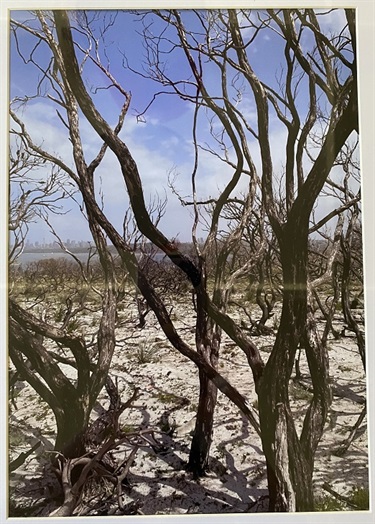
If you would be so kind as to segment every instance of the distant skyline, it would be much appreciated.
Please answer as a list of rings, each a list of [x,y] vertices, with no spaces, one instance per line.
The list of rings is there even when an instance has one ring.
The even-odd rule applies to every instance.
[[[36,248],[55,248],[55,247],[60,249],[60,244],[56,240],[51,242],[43,238],[43,240],[37,240],[33,242],[27,239],[25,243],[25,249]],[[91,240],[75,240],[70,238],[63,240],[63,244],[64,244],[66,248],[74,247],[84,248],[88,247],[93,244]]]

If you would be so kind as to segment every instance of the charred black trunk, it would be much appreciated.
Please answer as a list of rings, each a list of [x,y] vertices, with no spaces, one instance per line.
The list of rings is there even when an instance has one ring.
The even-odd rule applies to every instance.
[[[204,475],[208,467],[209,454],[212,441],[213,431],[214,413],[217,397],[217,388],[208,378],[204,372],[199,371],[200,386],[200,390],[198,407],[196,419],[196,423],[190,451],[187,469],[193,472],[194,477],[196,478]]]
[[[72,402],[69,409],[65,408],[63,412],[56,417],[57,427],[57,433],[54,450],[62,453],[65,458],[74,458],[82,456],[86,452],[85,437],[88,426],[88,414],[79,402]]]
[[[217,398],[217,388],[204,371],[200,368],[199,373],[199,379],[200,385],[198,406],[194,433],[190,451],[187,469],[193,472],[194,477],[197,478],[204,475],[208,467],[209,454],[212,441],[213,432],[214,414]],[[220,344],[221,340],[221,330],[213,321],[209,319],[204,307],[205,301],[204,295],[198,291],[196,307],[197,311],[196,340],[197,351],[213,368],[217,368]],[[204,271],[201,272],[205,275]]]

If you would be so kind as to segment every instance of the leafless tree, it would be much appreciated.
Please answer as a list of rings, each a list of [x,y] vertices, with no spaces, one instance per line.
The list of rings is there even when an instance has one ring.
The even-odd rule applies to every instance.
[[[296,11],[288,10],[259,13],[241,11],[195,12],[199,30],[184,22],[183,14],[176,11],[157,12],[170,31],[156,36],[151,32],[147,17],[143,14],[144,31],[149,47],[149,75],[175,94],[209,111],[221,126],[220,145],[226,140],[234,152],[232,158],[233,175],[217,202],[215,211],[217,216],[242,175],[246,174],[260,186],[262,201],[279,248],[283,277],[283,305],[280,324],[272,352],[264,368],[256,346],[247,352],[258,394],[263,447],[267,460],[271,510],[307,510],[313,508],[312,475],[315,451],[322,434],[330,400],[327,351],[318,334],[308,299],[308,256],[309,222],[313,209],[338,155],[352,133],[358,131],[354,13],[346,10],[347,25],[343,32],[331,39],[323,33],[317,14],[309,9]],[[298,436],[289,405],[288,385],[296,351],[299,345],[303,346],[307,356],[315,394],[305,416],[302,434]],[[284,50],[285,61],[277,89],[257,75],[251,64],[251,46],[266,28],[278,34]],[[282,196],[285,196],[285,206],[280,207],[280,194],[276,191],[270,129],[270,117],[278,119],[286,134],[285,140]],[[189,79],[182,81],[165,72],[165,56],[176,52],[184,54],[190,73]],[[251,121],[245,119],[239,108],[245,94],[252,103],[257,116]],[[306,114],[302,114],[297,104],[298,91],[302,82],[307,82]],[[217,66],[217,83],[214,89],[208,81],[204,63]],[[301,42],[308,33],[314,43],[310,52],[304,51]],[[260,166],[256,169],[251,150],[258,147]],[[318,136],[320,140],[319,150],[312,147]],[[238,345],[247,351],[246,343],[241,340]],[[230,327],[225,326],[227,333],[233,337]],[[218,226],[213,220],[212,230]]]
[[[32,154],[22,136],[22,131],[18,126],[11,129],[12,146],[10,147],[9,164],[10,195],[9,210],[9,224],[10,238],[9,261],[10,265],[22,253],[26,237],[31,223],[43,218],[47,213],[64,214],[61,202],[67,189],[62,189],[66,181],[57,167],[47,162],[45,158],[36,156]],[[16,124],[18,120],[11,122]]]
[[[96,359],[92,362],[91,343],[82,336],[68,333],[64,321],[60,326],[42,321],[15,301],[10,299],[10,356],[17,370],[52,408],[56,418],[58,431],[55,447],[67,457],[81,456],[84,447],[90,412],[107,376],[115,344],[116,305],[118,298],[119,283],[112,254],[108,247],[108,239],[112,242],[124,267],[157,316],[163,329],[175,347],[205,370],[207,375],[240,406],[255,425],[256,420],[252,411],[247,405],[244,398],[199,355],[180,338],[172,323],[166,307],[146,276],[128,239],[114,228],[103,212],[101,198],[95,192],[94,174],[103,159],[109,145],[105,141],[94,159],[88,165],[85,160],[80,133],[79,107],[70,85],[65,62],[61,49],[53,35],[53,21],[48,13],[37,12],[36,17],[40,25],[39,29],[17,22],[13,24],[14,31],[24,30],[49,47],[53,57],[44,72],[44,77],[53,87],[53,100],[59,108],[59,119],[65,121],[60,111],[64,107],[67,128],[73,151],[74,168],[70,167],[57,155],[36,144],[23,123],[12,110],[11,115],[22,131],[22,138],[35,156],[45,159],[57,166],[68,176],[71,184],[80,191],[84,204],[84,208],[98,255],[103,275],[103,281],[96,291],[101,301],[101,318],[94,342]],[[62,347],[70,351],[73,357],[69,361],[77,370],[77,381],[74,385],[60,369],[56,361],[56,354],[43,344],[42,339],[52,341],[58,348]],[[186,256],[179,253],[176,242],[166,240],[168,254],[173,262],[187,269],[196,284],[200,279],[200,273]],[[157,231],[144,203],[143,195],[136,195],[137,185],[132,192],[129,187],[131,197],[139,200],[139,205],[134,205],[133,212],[137,221],[141,212],[146,228]],[[130,95],[116,83],[115,84],[125,99],[116,128],[112,130],[105,122],[105,127],[122,149],[122,141],[118,138],[130,101]],[[124,147],[123,170],[134,169],[135,163]],[[145,234],[144,228],[140,228],[141,234]],[[154,242],[159,248],[161,242]],[[82,265],[82,275],[86,274]]]
[[[194,469],[204,468],[212,432],[212,412],[217,388],[226,394],[245,414],[261,437],[266,460],[271,511],[312,511],[314,506],[312,481],[315,453],[322,434],[331,399],[327,348],[318,333],[309,295],[308,247],[313,209],[338,155],[351,135],[358,131],[354,11],[346,10],[346,25],[339,34],[327,38],[316,11],[304,10],[233,11],[194,11],[195,23],[191,28],[183,13],[174,10],[143,13],[144,37],[149,59],[148,76],[162,83],[171,93],[195,104],[193,135],[196,161],[192,174],[192,194],[194,214],[193,236],[198,262],[182,252],[176,242],[166,238],[147,211],[140,174],[131,152],[119,135],[131,97],[102,65],[96,51],[92,53],[74,41],[67,12],[37,13],[40,30],[15,22],[15,27],[28,31],[50,47],[52,55],[48,75],[54,81],[55,99],[66,111],[67,126],[74,153],[75,172],[47,151],[42,153],[67,173],[79,189],[106,278],[101,329],[97,337],[100,354],[90,391],[97,393],[109,368],[112,353],[116,302],[116,284],[106,240],[113,244],[124,266],[157,318],[162,329],[174,347],[198,366],[201,380],[201,407],[209,422],[206,429],[198,412]],[[256,345],[240,328],[223,306],[221,267],[217,271],[218,293],[210,296],[207,289],[206,259],[220,240],[219,224],[229,199],[242,178],[247,177],[247,194],[240,221],[225,247],[228,253],[241,241],[253,207],[254,197],[258,195],[277,243],[282,271],[282,312],[274,346],[268,360],[264,362]],[[193,287],[197,310],[196,351],[185,342],[174,326],[164,302],[138,263],[134,252],[106,216],[94,191],[93,173],[108,148],[117,158],[138,229],[182,271]],[[203,109],[221,130],[217,140],[219,153],[231,169],[229,180],[214,202],[205,247],[197,243],[197,225],[202,215],[196,186],[199,162],[196,118]],[[221,329],[245,352],[252,373],[259,402],[259,422],[246,401],[215,368]],[[96,107],[85,86],[83,69],[88,59],[100,68],[124,99],[117,126],[113,129]],[[274,32],[284,50],[285,61],[277,89],[266,79],[259,78],[251,63],[251,47],[264,30]],[[302,432],[298,433],[289,400],[289,384],[297,350],[301,345],[306,353],[314,393],[305,415]],[[79,131],[78,108],[103,142],[101,150],[90,164],[86,163]],[[276,184],[270,118],[278,121],[284,133],[281,186]],[[162,57],[176,53],[186,61],[187,79],[169,78]],[[20,337],[27,343],[27,335],[18,327],[29,327],[17,306],[10,317],[15,330],[11,342],[21,352]],[[245,95],[252,102],[255,116],[246,119],[239,103]],[[166,28],[157,35],[150,33],[147,18],[155,16]],[[303,83],[308,87],[303,110],[297,100],[298,90]],[[217,82],[213,88],[207,78],[206,63],[216,70]],[[305,36],[313,43],[307,53],[301,43]],[[48,332],[33,321],[31,331]],[[30,138],[29,147],[36,153],[41,153]],[[310,149],[319,135],[321,147]],[[259,153],[259,163],[254,160],[254,149]],[[34,343],[33,350],[42,355]]]
[[[66,322],[58,327],[40,320],[11,299],[10,304],[10,356],[17,370],[32,386],[52,408],[57,424],[56,449],[63,452],[67,457],[75,457],[84,450],[84,437],[93,405],[106,379],[115,345],[114,329],[116,316],[117,284],[113,261],[106,238],[98,225],[91,221],[90,228],[98,254],[103,274],[103,285],[97,291],[100,297],[102,313],[96,340],[96,363],[92,365],[86,341],[83,337],[69,334]],[[107,147],[103,145],[92,162],[88,165],[84,159],[78,128],[78,107],[69,88],[58,76],[53,59],[44,71],[44,79],[53,85],[53,98],[59,107],[67,107],[66,116],[71,126],[70,137],[72,144],[76,172],[72,169],[53,152],[49,152],[33,141],[24,124],[11,109],[11,115],[19,128],[17,133],[30,154],[44,162],[50,163],[70,179],[68,187],[83,188],[82,179],[86,182],[84,191],[92,197],[94,192],[94,184],[93,177],[95,170],[104,157]],[[73,364],[77,370],[77,381],[75,385],[65,375],[39,337],[53,341],[58,346],[68,349],[73,357]],[[37,43],[43,42],[48,45],[59,61],[59,52],[57,44],[47,23],[48,16],[39,13],[40,31],[28,26],[22,27],[35,36]],[[127,100],[122,110],[117,127],[117,132],[121,129],[127,106]]]

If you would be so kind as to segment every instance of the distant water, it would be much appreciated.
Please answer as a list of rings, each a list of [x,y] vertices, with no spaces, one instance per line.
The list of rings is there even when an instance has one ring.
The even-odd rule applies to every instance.
[[[43,260],[52,259],[68,259],[75,260],[71,256],[65,253],[61,252],[24,252],[17,258],[16,263],[22,266],[26,266],[28,264],[32,262]],[[87,261],[88,253],[81,252],[79,253],[73,253],[77,258],[82,261]],[[94,255],[94,258],[98,255]]]
[[[73,257],[63,252],[43,252],[25,252],[20,255],[17,259],[15,263],[17,265],[25,266],[30,263],[41,260],[54,259],[60,259],[58,258],[69,259],[74,261]],[[74,254],[77,258],[83,262],[87,261],[88,256],[88,252],[79,252]],[[166,257],[163,253],[156,253],[153,258],[157,261],[160,261]],[[97,255],[93,255],[93,260],[97,259]]]

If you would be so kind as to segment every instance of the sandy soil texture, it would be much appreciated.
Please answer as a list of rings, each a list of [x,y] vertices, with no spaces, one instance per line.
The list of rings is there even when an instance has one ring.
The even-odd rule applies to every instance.
[[[117,334],[118,345],[113,361],[111,376],[117,383],[123,401],[129,398],[135,386],[141,390],[138,399],[120,417],[120,429],[130,433],[142,428],[153,430],[153,436],[158,444],[154,448],[146,442],[138,450],[128,476],[128,485],[123,489],[122,500],[124,505],[146,515],[161,514],[258,512],[267,511],[267,488],[265,462],[259,437],[239,410],[223,395],[219,392],[209,473],[197,482],[183,469],[188,457],[198,398],[198,376],[196,367],[174,350],[159,331],[155,320],[149,314],[145,328],[130,338],[127,328],[120,325]],[[348,495],[353,487],[368,487],[368,451],[366,417],[361,425],[355,439],[343,456],[335,455],[337,448],[346,440],[363,409],[366,397],[366,379],[354,337],[350,333],[338,340],[329,340],[330,367],[332,380],[333,400],[325,433],[317,451],[314,477],[317,497],[324,496],[323,484],[327,482],[339,494]],[[36,516],[45,516],[58,505],[56,479],[45,472],[53,445],[55,428],[53,416],[47,407],[25,382],[17,382],[15,402],[10,408],[10,461],[39,441],[40,445],[10,477],[10,494],[14,517],[22,510]],[[246,397],[256,410],[257,404],[252,376],[244,354],[229,340],[224,338],[221,351],[220,370]],[[118,514],[118,506],[111,484],[90,485],[91,503],[78,506],[75,514],[87,515]],[[301,358],[302,377],[299,382],[291,381],[292,406],[300,428],[310,398],[308,369],[302,353]],[[194,331],[185,311],[177,308],[176,326],[184,332],[185,339],[194,344]],[[273,344],[273,335],[254,338],[266,360]],[[109,402],[104,388],[93,413],[95,419]],[[130,455],[131,447],[124,445],[116,453],[116,461]],[[74,376],[72,369],[66,366],[66,373]]]

